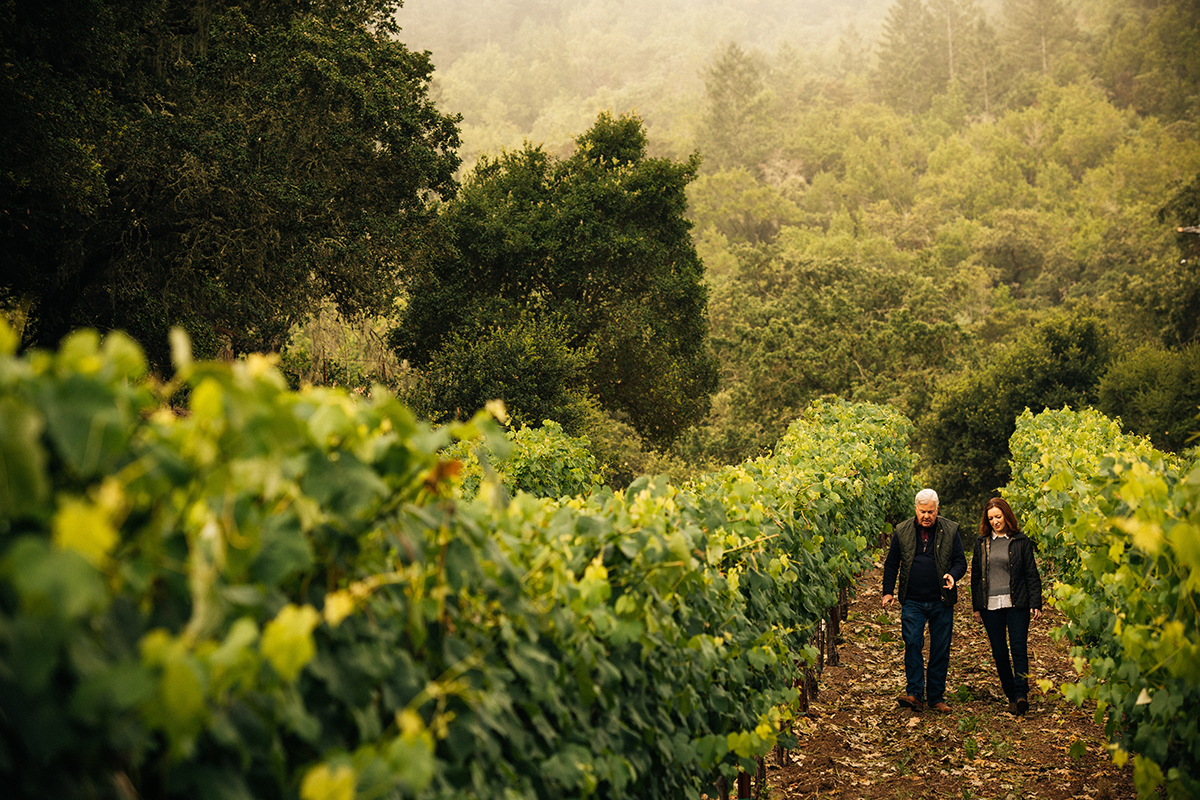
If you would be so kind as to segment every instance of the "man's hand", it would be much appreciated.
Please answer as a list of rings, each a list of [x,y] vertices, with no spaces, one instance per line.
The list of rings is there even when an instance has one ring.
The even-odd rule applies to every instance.
[[[951,574],[948,573],[944,575],[944,582],[943,586],[947,589],[953,589],[955,585],[955,580]]]
[[[882,596],[882,606],[886,608],[893,602],[893,594],[886,594]]]
[[[1032,613],[1032,617],[1034,621],[1040,620],[1042,613],[1041,609],[1033,609]]]
[[[980,611],[973,611],[973,615],[976,622],[982,624],[982,617]]]

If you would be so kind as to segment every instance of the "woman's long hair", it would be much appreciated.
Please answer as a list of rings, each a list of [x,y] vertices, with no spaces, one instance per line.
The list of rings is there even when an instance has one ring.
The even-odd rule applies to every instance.
[[[993,508],[999,509],[1004,517],[1006,527],[1011,534],[1020,530],[1018,522],[1013,511],[1007,501],[999,497],[994,497],[988,501],[982,513],[979,530],[980,536],[985,536],[990,534],[992,530],[988,522],[988,511]]]

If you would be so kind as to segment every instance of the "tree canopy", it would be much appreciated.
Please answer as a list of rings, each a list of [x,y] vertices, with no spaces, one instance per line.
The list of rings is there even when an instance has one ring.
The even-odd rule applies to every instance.
[[[1020,334],[985,363],[964,372],[938,392],[920,430],[921,448],[933,465],[929,479],[954,512],[974,514],[1009,479],[1009,439],[1015,429],[1017,417],[1027,408],[1035,414],[1045,409],[1080,408],[1097,404],[1098,386],[1114,354],[1114,338],[1099,318],[1082,311],[1049,319]]]
[[[1127,432],[1148,436],[1158,448],[1177,452],[1194,443],[1193,435],[1198,429],[1197,411],[1200,407],[1200,341],[1176,350],[1168,350],[1149,344],[1143,344],[1114,360],[1099,383],[1097,406],[1108,416],[1119,419]]]
[[[379,370],[315,368],[318,348],[283,343],[290,326],[319,308],[326,319],[353,319],[375,346],[395,324],[383,377],[433,419],[452,419],[502,396],[518,424],[554,419],[619,453],[651,437],[665,460],[735,460],[770,447],[788,418],[825,393],[894,403],[923,425],[961,381],[1002,359],[1038,323],[1082,305],[1104,319],[1106,330],[1168,366],[1118,386],[1125,401],[1145,408],[1162,388],[1191,386],[1176,357],[1197,336],[1198,236],[1175,231],[1200,222],[1196,0],[858,0],[836,5],[761,0],[752,13],[732,0],[672,0],[631,8],[617,0],[496,1],[438,0],[250,4],[117,0],[79,5],[52,0],[3,6],[0,98],[11,111],[0,140],[0,235],[7,247],[0,306],[24,328],[25,345],[48,344],[73,326],[126,327],[164,364],[167,325],[184,324],[202,355],[280,349],[294,379],[372,381]],[[459,153],[476,167],[456,197]],[[1159,439],[1180,428],[1146,415]]]
[[[787,424],[818,398],[836,396],[891,404],[916,419],[928,408],[935,388],[934,377],[956,362],[965,343],[962,328],[944,314],[936,287],[927,279],[874,262],[833,254],[818,255],[810,250],[811,238],[794,229],[786,231],[773,246],[741,249],[735,271],[715,280],[710,306],[714,347],[722,367],[722,386],[707,424],[687,436],[691,450],[728,459],[769,450]]]
[[[124,328],[143,342],[153,362],[166,364],[167,327],[186,326],[201,354],[279,349],[291,323],[328,297],[348,313],[389,307],[402,263],[428,246],[432,196],[453,194],[458,142],[456,118],[438,112],[427,94],[432,67],[426,54],[411,52],[395,38],[396,0],[307,3],[269,2],[74,3],[5,4],[0,39],[6,62],[0,100],[15,116],[0,134],[0,233],[8,265],[0,289],[7,304],[27,308],[26,343],[49,345],[75,327]]]
[[[512,335],[522,315],[547,325],[555,323],[564,346],[589,356],[585,386],[603,408],[626,416],[643,435],[665,443],[705,413],[716,379],[715,363],[707,343],[707,290],[702,281],[703,267],[690,237],[685,190],[699,166],[696,157],[683,162],[647,157],[645,133],[638,117],[601,114],[592,128],[578,138],[576,152],[560,160],[533,146],[482,160],[466,180],[459,195],[441,214],[452,246],[443,259],[430,261],[408,274],[408,300],[392,339],[400,356],[421,368],[445,357],[448,347],[465,354],[461,342]],[[513,391],[504,391],[510,364],[501,360],[492,364],[494,396],[513,402]],[[454,396],[429,399],[439,418],[469,411]],[[511,410],[520,417],[530,410],[519,405]]]

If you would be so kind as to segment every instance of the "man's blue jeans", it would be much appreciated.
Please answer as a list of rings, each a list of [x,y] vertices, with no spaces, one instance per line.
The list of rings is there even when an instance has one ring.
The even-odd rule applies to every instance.
[[[944,605],[940,600],[926,601],[907,600],[902,604],[901,615],[902,634],[905,645],[905,663],[907,686],[907,694],[919,700],[925,700],[931,705],[944,701],[946,681],[953,628],[953,607]],[[927,624],[929,629],[930,643],[930,653],[927,682],[923,657],[924,633]]]

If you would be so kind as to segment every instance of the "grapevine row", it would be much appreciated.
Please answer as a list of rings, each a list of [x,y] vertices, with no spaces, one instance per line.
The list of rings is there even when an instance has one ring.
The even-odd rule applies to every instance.
[[[1072,644],[1080,680],[1062,687],[1063,694],[1079,703],[1095,701],[1097,723],[1105,725],[1118,765],[1135,753],[1135,780],[1141,797],[1152,797],[1161,786],[1170,798],[1200,796],[1200,735],[1197,712],[1200,702],[1200,470],[1194,455],[1172,456],[1156,451],[1145,439],[1121,434],[1120,424],[1092,410],[1077,412],[1066,409],[1022,416],[1011,439],[1012,479],[1003,494],[1022,514],[1055,581],[1052,601],[1069,619],[1060,631]]]
[[[810,642],[825,611],[865,563],[886,518],[906,512],[913,490],[908,420],[884,407],[820,403],[791,427],[774,456],[728,468],[686,487],[647,477],[618,493],[603,487],[579,497],[540,498],[484,477],[473,500],[463,495],[459,462],[443,455],[453,442],[483,439],[494,453],[513,446],[489,417],[432,430],[384,391],[362,400],[336,390],[289,391],[266,358],[234,364],[190,363],[186,341],[175,341],[177,379],[165,385],[147,377],[141,352],[126,336],[77,332],[57,351],[16,356],[13,332],[0,327],[0,763],[17,795],[71,797],[492,798],[692,796],[747,769],[786,736]]]

